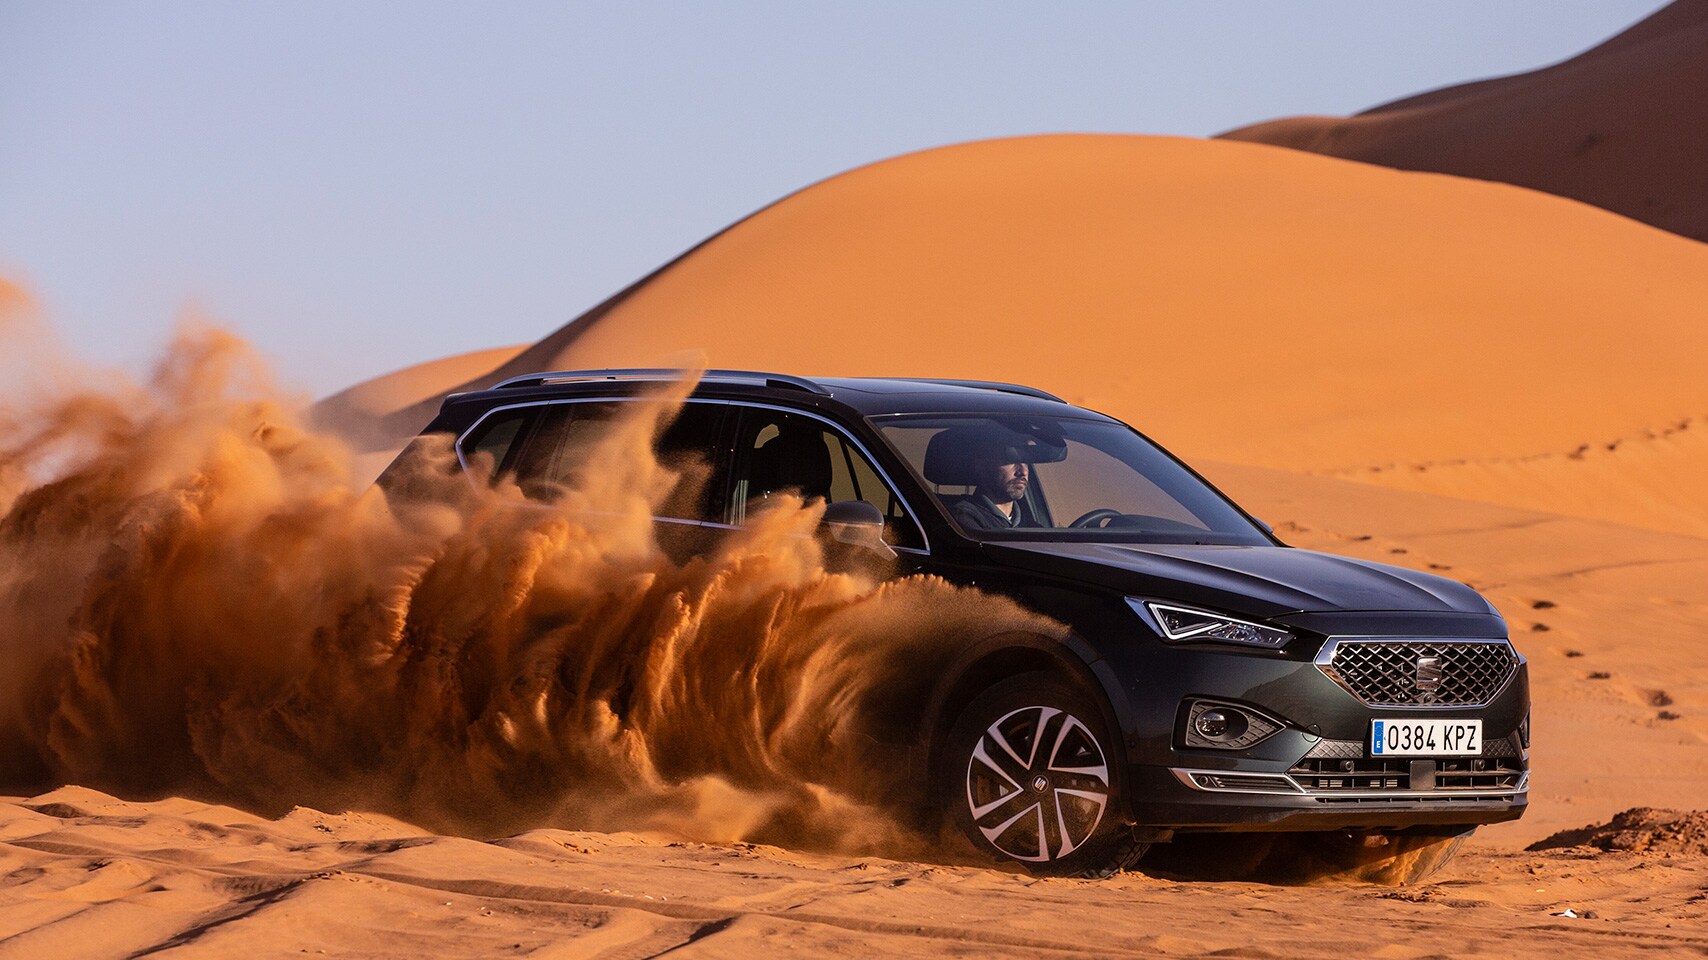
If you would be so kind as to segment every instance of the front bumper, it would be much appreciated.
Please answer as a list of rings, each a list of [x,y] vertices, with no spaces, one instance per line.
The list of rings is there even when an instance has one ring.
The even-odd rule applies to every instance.
[[[1243,656],[1210,649],[1153,652],[1167,667],[1125,676],[1124,690],[1133,723],[1125,728],[1128,764],[1124,787],[1128,818],[1137,825],[1180,831],[1294,831],[1472,826],[1521,818],[1528,804],[1528,751],[1522,727],[1529,714],[1528,676],[1521,656],[1512,673],[1484,702],[1460,706],[1370,705],[1316,664],[1317,649],[1297,649],[1278,657]],[[1480,719],[1486,738],[1481,757],[1375,757],[1368,746],[1372,719],[1386,718]],[[1209,699],[1247,708],[1278,723],[1282,729],[1243,749],[1187,747],[1188,704]]]

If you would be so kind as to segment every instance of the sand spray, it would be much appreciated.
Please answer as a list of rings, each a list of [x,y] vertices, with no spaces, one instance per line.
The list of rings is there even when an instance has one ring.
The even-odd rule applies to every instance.
[[[823,505],[790,500],[757,516],[709,556],[674,564],[653,542],[652,510],[683,478],[654,459],[651,440],[679,407],[687,382],[636,405],[597,443],[589,469],[549,507],[525,499],[513,484],[477,486],[455,471],[448,442],[417,442],[403,483],[389,493],[352,478],[351,454],[336,438],[309,430],[295,406],[268,386],[264,365],[236,337],[206,327],[183,332],[144,383],[105,377],[0,408],[0,780],[9,783],[77,783],[130,796],[188,791],[270,813],[296,806],[384,811],[441,831],[494,836],[534,827],[659,830],[706,840],[758,840],[830,849],[906,853],[920,844],[888,806],[902,768],[874,754],[873,706],[934,670],[959,644],[1000,631],[1061,629],[1007,602],[928,577],[872,578],[828,572],[815,531]]]

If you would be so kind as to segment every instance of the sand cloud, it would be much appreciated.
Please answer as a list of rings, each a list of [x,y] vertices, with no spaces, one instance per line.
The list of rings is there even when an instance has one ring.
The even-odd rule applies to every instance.
[[[651,510],[680,480],[651,456],[651,440],[685,387],[641,405],[601,441],[597,469],[549,506],[526,501],[512,484],[478,490],[452,469],[445,443],[419,443],[392,494],[353,480],[346,448],[309,428],[268,386],[264,365],[233,336],[204,328],[181,334],[148,380],[66,392],[8,406],[0,462],[0,651],[9,667],[0,683],[0,775],[10,782],[79,783],[138,796],[190,790],[267,813],[302,805],[381,810],[443,830],[482,835],[542,824],[590,829],[661,829],[707,839],[760,839],[845,849],[896,849],[913,842],[887,805],[901,786],[873,750],[884,703],[964,639],[1030,619],[1013,605],[922,577],[879,582],[827,571],[814,533],[821,507],[795,502],[762,515],[710,556],[675,565],[652,542]]]

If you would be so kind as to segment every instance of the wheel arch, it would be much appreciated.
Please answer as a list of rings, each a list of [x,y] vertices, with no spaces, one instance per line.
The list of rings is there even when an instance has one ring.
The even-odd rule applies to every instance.
[[[1082,688],[1101,712],[1104,727],[1118,756],[1110,758],[1114,772],[1126,787],[1127,723],[1122,715],[1126,700],[1113,675],[1091,645],[1073,633],[1059,638],[1027,633],[1010,633],[993,636],[964,650],[947,668],[929,699],[921,732],[918,775],[929,779],[938,769],[938,755],[959,714],[979,695],[1004,679],[1024,673],[1043,672],[1058,675]]]

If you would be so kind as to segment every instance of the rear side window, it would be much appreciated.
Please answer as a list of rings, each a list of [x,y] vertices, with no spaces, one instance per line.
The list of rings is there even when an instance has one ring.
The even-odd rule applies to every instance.
[[[514,456],[517,440],[525,434],[527,425],[535,417],[535,408],[519,408],[495,413],[487,417],[467,436],[461,441],[459,448],[463,462],[471,475],[488,483],[494,482],[498,477],[514,471]]]
[[[546,501],[555,499],[565,489],[582,485],[585,481],[585,471],[593,466],[586,455],[589,446],[599,438],[614,418],[617,404],[605,402],[589,403],[555,403],[541,407],[538,417],[514,459],[513,473],[522,492],[531,499]]]
[[[597,480],[597,472],[614,466],[601,461],[596,447],[624,415],[645,415],[645,409],[630,401],[553,402],[491,415],[465,437],[460,448],[471,475],[490,482],[498,478],[512,478],[529,499],[551,501],[564,491]],[[678,475],[678,481],[656,510],[659,517],[698,521],[724,521],[724,482],[727,474],[728,444],[723,432],[728,410],[724,405],[686,403],[679,414],[661,428],[653,446],[661,464]]]

